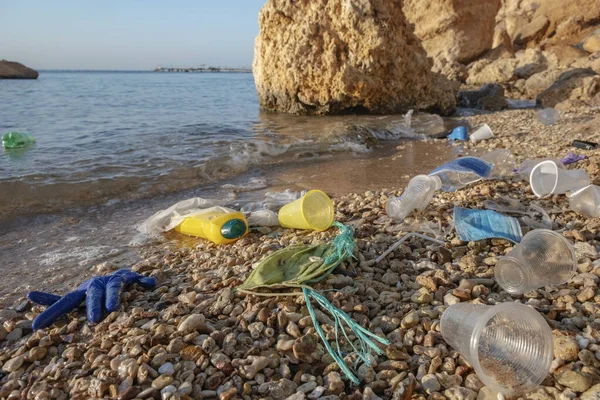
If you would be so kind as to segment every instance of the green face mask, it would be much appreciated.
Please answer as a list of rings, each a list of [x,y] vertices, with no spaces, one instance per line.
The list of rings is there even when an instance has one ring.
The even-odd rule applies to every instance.
[[[355,245],[353,238],[353,229],[337,222],[333,224],[341,231],[331,244],[301,245],[292,246],[278,251],[265,258],[260,263],[242,285],[237,288],[242,291],[253,292],[260,288],[268,288],[273,289],[294,287],[301,288],[324,279],[328,275],[342,262],[352,256]]]

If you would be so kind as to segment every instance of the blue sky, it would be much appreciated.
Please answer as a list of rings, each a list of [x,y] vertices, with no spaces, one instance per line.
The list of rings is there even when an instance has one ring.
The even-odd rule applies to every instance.
[[[179,1],[135,0],[100,0],[96,1],[76,0],[0,0],[0,59],[18,61],[37,69],[151,69],[160,64],[164,66],[197,66],[201,64],[238,67],[251,65],[253,56],[253,43],[258,30],[258,12],[266,0],[183,0]]]

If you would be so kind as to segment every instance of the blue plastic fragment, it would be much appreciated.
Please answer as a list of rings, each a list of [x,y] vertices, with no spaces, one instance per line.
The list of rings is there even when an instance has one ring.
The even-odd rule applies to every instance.
[[[485,239],[498,238],[503,238],[515,243],[519,243],[522,238],[522,233],[520,225],[516,218],[510,217],[491,210],[480,210],[470,209],[454,206],[454,218],[456,230],[459,236],[462,241],[477,241]]]
[[[468,132],[466,127],[464,126],[460,126],[455,128],[452,132],[447,138],[450,140],[456,140],[463,141],[468,140]]]

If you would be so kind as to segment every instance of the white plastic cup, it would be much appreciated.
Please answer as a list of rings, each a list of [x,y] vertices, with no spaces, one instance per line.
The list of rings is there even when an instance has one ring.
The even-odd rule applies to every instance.
[[[502,288],[512,294],[521,294],[548,285],[557,285],[567,282],[575,275],[577,268],[577,258],[573,247],[570,242],[559,233],[544,229],[537,229],[527,233],[519,244],[514,247],[507,255],[499,259],[495,267],[495,279]]]
[[[469,138],[472,141],[478,141],[492,138],[494,135],[491,129],[487,124],[483,124],[483,125],[479,127],[476,131],[471,134]]]
[[[600,187],[595,185],[589,185],[570,194],[569,201],[571,210],[588,217],[600,217]]]
[[[534,194],[538,197],[544,197],[553,194],[563,194],[590,185],[590,180],[589,176],[585,170],[568,170],[560,168],[558,164],[550,159],[539,163],[531,170],[530,179],[530,184]]]
[[[553,357],[553,339],[551,329],[541,315],[532,308],[519,303],[504,303],[492,306],[464,303],[451,305],[441,316],[441,332],[445,341],[464,356],[473,367],[481,381],[492,390],[509,395],[514,395],[529,391],[541,384],[548,374]]]

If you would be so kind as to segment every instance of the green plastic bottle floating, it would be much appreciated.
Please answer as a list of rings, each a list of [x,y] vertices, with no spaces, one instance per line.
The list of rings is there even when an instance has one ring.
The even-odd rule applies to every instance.
[[[9,132],[4,134],[2,138],[2,143],[4,148],[8,149],[17,148],[21,148],[26,147],[34,143],[35,143],[35,138],[27,133],[17,132]]]
[[[234,242],[248,233],[248,224],[243,214],[239,212],[213,211],[186,218],[182,223],[175,227],[175,230],[184,234],[207,239],[216,244],[226,244]]]

